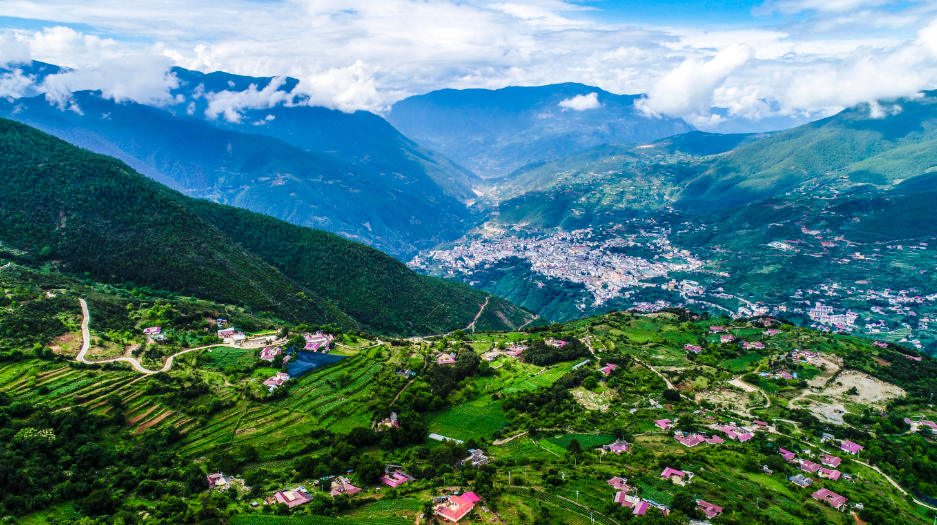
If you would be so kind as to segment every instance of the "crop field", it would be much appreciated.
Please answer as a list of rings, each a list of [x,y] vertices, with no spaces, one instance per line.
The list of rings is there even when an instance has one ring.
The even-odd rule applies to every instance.
[[[461,440],[473,438],[489,437],[493,432],[502,429],[507,423],[504,413],[501,409],[499,403],[493,402],[489,396],[484,396],[478,399],[436,413],[427,418],[427,424],[430,431]]]
[[[228,524],[233,525],[348,525],[352,524],[369,525],[408,525],[413,523],[412,519],[392,517],[369,519],[356,517],[352,519],[312,515],[276,516],[259,514],[236,514],[229,519]]]
[[[565,434],[558,437],[550,437],[545,439],[565,450],[571,441],[576,438],[583,450],[595,448],[612,442],[616,440],[615,436],[605,435],[579,434]]]
[[[563,523],[578,524],[584,525],[593,523],[593,518],[595,523],[600,523],[604,525],[617,525],[616,522],[606,517],[602,514],[592,511],[575,503],[575,494],[572,500],[543,491],[530,488],[510,487],[505,489],[509,493],[526,498],[532,499],[563,511],[557,517],[564,516]]]
[[[558,457],[554,454],[545,450],[526,436],[514,440],[503,445],[490,447],[493,455],[499,459],[519,459],[523,458],[532,459],[538,459],[548,461],[555,461]],[[523,475],[525,467],[516,467],[513,471],[515,475]]]
[[[734,359],[726,360],[721,363],[720,364],[734,372],[741,372],[749,368],[751,364],[763,358],[764,356],[757,352],[751,352]]]
[[[422,504],[420,500],[407,498],[393,499],[387,499],[383,498],[375,502],[366,504],[353,510],[342,513],[341,518],[352,518],[357,522],[363,522],[363,520],[407,520],[408,523],[412,523],[417,515],[421,514]]]
[[[370,422],[366,403],[354,401],[366,392],[369,382],[381,367],[380,363],[360,355],[347,358],[332,366],[316,370],[302,377],[286,398],[262,405],[242,403],[215,416],[208,425],[186,436],[186,444],[182,452],[187,455],[201,455],[219,446],[256,445],[261,452],[261,459],[271,459],[274,455],[300,448],[306,443],[304,438],[312,429],[327,427],[336,432],[348,431],[356,426],[368,426]],[[347,383],[339,385],[338,378],[347,372]]]
[[[205,366],[209,368],[219,369],[223,369],[228,366],[236,366],[240,364],[253,362],[257,351],[256,349],[248,349],[225,347],[216,347],[205,353],[209,358],[206,362]]]

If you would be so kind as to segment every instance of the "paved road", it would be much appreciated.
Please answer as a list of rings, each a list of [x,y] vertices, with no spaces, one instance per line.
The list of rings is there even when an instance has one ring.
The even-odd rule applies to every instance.
[[[90,348],[90,332],[89,328],[90,320],[90,313],[85,299],[79,299],[81,305],[83,317],[81,325],[82,335],[82,347],[80,352],[76,358],[77,361],[88,364],[99,364],[115,362],[128,362],[137,371],[144,374],[155,374],[159,372],[165,372],[170,370],[175,357],[195,351],[215,347],[224,347],[241,348],[231,344],[217,344],[187,349],[179,352],[168,357],[162,368],[158,370],[150,370],[142,366],[139,361],[131,357],[123,357],[111,358],[94,361],[87,360],[85,357]]]

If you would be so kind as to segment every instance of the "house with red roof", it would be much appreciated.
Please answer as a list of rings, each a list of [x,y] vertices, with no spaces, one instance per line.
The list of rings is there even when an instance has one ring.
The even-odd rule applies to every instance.
[[[835,468],[841,464],[842,460],[841,458],[829,455],[823,455],[820,459],[821,463],[824,465]]]
[[[633,489],[626,484],[627,479],[618,477],[614,477],[606,481],[609,484],[618,491],[628,492]]]
[[[753,423],[755,425],[760,426],[766,428],[770,425],[766,422],[758,420],[754,420]]]
[[[788,372],[781,370],[783,371],[778,371],[776,374],[776,378],[784,379],[786,380],[790,380],[794,379],[794,376]]]
[[[700,510],[705,514],[708,519],[711,519],[717,516],[723,512],[723,508],[713,504],[700,499],[701,500],[696,500]]]
[[[406,483],[409,479],[408,477],[398,472],[399,473],[387,474],[381,477],[381,482],[393,488],[395,488],[401,485]]]
[[[349,495],[349,496],[361,491],[361,489],[353,485],[348,478],[341,476],[332,481],[330,495],[334,497],[341,494]]]
[[[462,494],[462,498],[467,500],[473,503],[477,503],[482,501],[480,497],[473,492],[466,492]]]
[[[209,489],[224,485],[228,483],[221,472],[216,473],[208,475],[207,477]]]
[[[548,345],[560,348],[568,344],[568,342],[566,341],[550,338],[545,341]]]
[[[445,520],[455,523],[467,515],[473,508],[476,503],[458,495],[454,495],[449,498],[447,502],[435,508],[435,513]]]
[[[921,420],[918,425],[923,425],[931,428],[933,432],[934,431],[937,431],[937,423],[927,420]]]
[[[608,376],[613,371],[617,368],[617,365],[610,363],[603,368],[599,370],[605,375]]]
[[[505,355],[517,358],[527,347],[523,345],[513,345],[510,347],[508,347],[504,353]]]
[[[716,333],[725,332],[725,328],[721,326],[712,326],[710,327],[711,333]]]
[[[768,329],[763,332],[764,335],[769,336],[777,335],[779,332],[778,330],[772,329]]]
[[[719,430],[723,432],[731,439],[736,440],[740,442],[745,442],[749,440],[754,437],[753,434],[746,432],[738,427],[726,426],[719,427],[715,427]]]
[[[730,343],[734,341],[735,339],[732,335],[724,334],[720,336],[720,342],[724,344]]]
[[[664,430],[666,430],[673,427],[672,420],[668,419],[663,419],[655,421],[655,425],[660,428]]]
[[[161,327],[148,327],[143,330],[144,335],[156,335],[161,333]]]
[[[217,331],[217,336],[222,339],[234,336],[238,331],[234,328],[225,328]]]
[[[765,347],[764,343],[758,342],[744,342],[743,344],[743,348],[747,350],[752,349],[764,349]]]
[[[603,445],[602,449],[608,452],[613,452],[619,455],[623,452],[631,453],[630,452],[628,441],[620,440],[613,443],[607,445]]]
[[[801,470],[812,473],[816,473],[821,467],[820,464],[816,463],[806,460],[801,460],[800,467],[801,465]]]
[[[910,355],[906,355],[907,358],[916,361],[921,361],[922,359],[921,357],[917,356]]]
[[[702,347],[695,345],[690,344],[686,344],[684,348],[686,350],[690,352],[697,353],[697,354],[702,352]]]
[[[841,472],[821,467],[819,470],[819,477],[829,479],[833,481],[838,481],[841,476]]]
[[[659,477],[664,479],[668,479],[675,484],[683,486],[691,480],[694,473],[677,470],[670,467],[666,467]]]
[[[306,492],[305,488],[300,486],[293,490],[281,491],[275,493],[274,496],[277,502],[286,504],[290,508],[307,503],[314,498]]]
[[[440,365],[454,365],[456,362],[456,354],[454,353],[449,354],[444,353],[438,357],[437,362]]]
[[[816,501],[825,501],[836,510],[843,511],[847,498],[837,494],[825,488],[822,488],[811,495]]]
[[[627,508],[632,508],[632,515],[644,515],[649,507],[649,503],[636,496],[631,496],[622,491],[623,492],[617,492],[613,500],[613,502]]]
[[[844,451],[848,453],[853,455],[857,455],[861,450],[864,450],[864,447],[851,441],[846,440],[841,443],[840,448]]]
[[[783,449],[779,449],[779,453],[781,454],[785,461],[789,462],[794,462],[796,455],[795,453],[789,451],[782,448]]]
[[[272,362],[277,354],[278,355],[282,352],[281,348],[277,347],[265,347],[261,352],[259,359],[268,361]]]
[[[677,432],[674,437],[679,442],[685,446],[692,447],[702,443],[705,443],[705,439],[698,434],[685,434]]]
[[[277,372],[276,375],[269,378],[263,382],[264,385],[274,389],[280,386],[290,379],[289,373]]]

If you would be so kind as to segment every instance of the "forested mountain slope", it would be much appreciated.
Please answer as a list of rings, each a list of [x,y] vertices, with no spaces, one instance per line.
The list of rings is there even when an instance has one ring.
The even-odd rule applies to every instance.
[[[4,174],[0,183],[0,239],[8,256],[26,261],[55,263],[66,271],[106,282],[127,282],[228,303],[241,304],[290,320],[364,327],[390,333],[430,333],[459,329],[471,322],[487,295],[468,287],[417,276],[400,263],[378,251],[335,236],[233,208],[186,197],[136,173],[118,160],[89,152],[24,125],[3,119],[0,123],[0,163]],[[296,265],[295,281],[268,264]],[[495,298],[490,300],[518,319],[527,315]],[[245,217],[250,217],[249,229],[227,231]],[[302,237],[308,250],[297,250],[288,246]],[[271,256],[282,249],[291,254],[289,261]],[[354,309],[356,318],[352,319],[335,304]],[[358,279],[348,284],[339,284],[350,272]],[[383,271],[379,276],[367,275],[374,269]]]
[[[597,145],[608,143],[642,143],[693,130],[683,119],[648,118],[636,111],[633,104],[639,95],[616,95],[594,87],[573,83],[533,87],[509,87],[497,90],[473,89],[460,90],[446,89],[408,98],[394,104],[387,119],[398,129],[416,142],[439,151],[484,177],[502,177],[529,163],[556,160]]]
[[[471,188],[481,180],[440,154],[420,147],[399,133],[383,119],[366,111],[348,114],[319,107],[296,105],[243,111],[239,118],[230,121],[224,114],[206,113],[209,98],[248,89],[252,85],[261,90],[272,81],[268,78],[241,77],[224,73],[203,74],[176,68],[174,72],[182,83],[173,93],[178,101],[165,109],[104,99],[94,92],[73,93],[74,112],[50,104],[42,95],[0,102],[0,115],[36,127],[86,149],[120,158],[136,170],[186,194],[261,212],[301,225],[325,229],[369,244],[400,257],[459,236],[471,214],[465,204],[476,197]],[[36,61],[25,71],[39,78],[56,68]],[[288,90],[295,86],[295,79],[286,79],[279,89]]]

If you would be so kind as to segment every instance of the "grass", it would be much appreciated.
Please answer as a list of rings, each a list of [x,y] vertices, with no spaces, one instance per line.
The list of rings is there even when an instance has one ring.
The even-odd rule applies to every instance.
[[[231,525],[347,525],[351,523],[363,525],[408,525],[414,522],[411,518],[387,517],[371,519],[355,518],[355,520],[322,516],[309,515],[277,516],[258,514],[238,514],[231,517],[228,522]]]
[[[455,407],[451,407],[431,415],[426,419],[429,430],[453,438],[464,440],[474,438],[491,437],[492,433],[504,427],[507,422],[499,404],[492,401],[489,395],[480,398]]]
[[[569,444],[574,438],[578,441],[583,450],[591,449],[615,441],[616,437],[609,435],[575,434],[565,434],[559,437],[554,437],[546,438],[547,441],[565,450]]]
[[[737,358],[723,361],[720,365],[734,372],[741,372],[749,369],[751,365],[764,357],[764,356],[756,352],[750,352],[752,353],[747,353]]]

